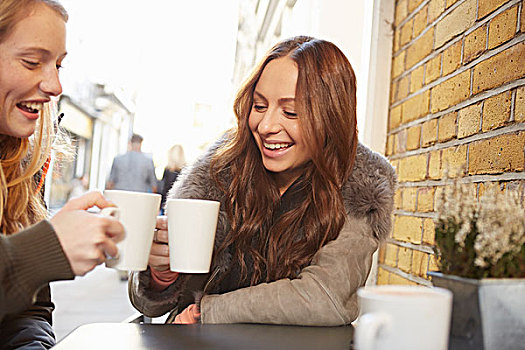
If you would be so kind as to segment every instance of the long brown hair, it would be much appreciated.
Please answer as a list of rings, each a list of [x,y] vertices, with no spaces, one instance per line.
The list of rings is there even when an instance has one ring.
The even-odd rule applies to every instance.
[[[20,138],[7,135],[0,135],[0,232],[4,234],[12,234],[46,217],[46,211],[40,194],[36,193],[37,187],[34,177],[41,169],[51,152],[52,144],[55,138],[55,130],[53,124],[50,105],[46,103],[38,121],[35,133],[29,138]],[[49,0],[1,0],[0,5],[0,42],[6,40],[18,21],[25,17],[33,10],[35,5],[42,3],[54,10],[67,22],[68,17],[66,11],[57,1]]]
[[[234,105],[234,111],[237,118],[237,127],[228,143],[220,149],[212,161],[212,174],[225,193],[225,208],[231,224],[231,229],[218,253],[230,248],[241,269],[241,279],[250,281],[252,285],[264,281],[295,277],[300,269],[309,263],[315,253],[324,245],[337,237],[345,221],[345,212],[341,188],[350,175],[354,162],[357,144],[355,75],[347,58],[335,45],[327,41],[304,36],[300,36],[285,40],[275,45],[267,54],[238,92]],[[266,65],[272,60],[286,56],[294,60],[298,68],[298,78],[296,88],[296,107],[304,139],[310,144],[311,158],[297,184],[306,194],[305,200],[273,222],[274,211],[278,208],[280,197],[279,189],[262,164],[261,156],[248,126],[248,117],[252,108],[255,87]],[[246,260],[253,262],[254,274],[250,277],[246,275]],[[268,241],[259,239],[261,231],[268,232]],[[228,181],[221,180],[227,174]]]

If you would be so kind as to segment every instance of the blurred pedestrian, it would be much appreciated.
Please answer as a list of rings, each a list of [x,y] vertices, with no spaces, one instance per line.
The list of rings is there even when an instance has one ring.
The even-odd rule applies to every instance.
[[[161,214],[164,213],[164,208],[167,196],[167,195],[173,184],[176,180],[179,174],[182,169],[186,164],[184,152],[182,145],[176,144],[169,149],[168,154],[168,163],[164,170],[163,176],[160,182],[159,190],[162,196],[161,209]]]
[[[106,184],[107,189],[123,190],[141,192],[157,192],[157,180],[154,165],[152,159],[145,155],[141,150],[143,137],[137,134],[133,134],[130,140],[129,147],[129,151],[114,158],[109,178]]]
[[[124,236],[124,229],[118,220],[90,213],[86,210],[94,206],[102,208],[114,205],[97,192],[92,192],[67,202],[50,220],[41,194],[52,149],[61,146],[61,139],[57,135],[58,127],[54,122],[50,107],[51,99],[62,92],[58,71],[66,54],[65,25],[68,18],[67,11],[55,0],[1,0],[0,6],[0,239],[0,349],[40,349],[52,347],[56,342],[51,323],[51,315],[54,308],[50,295],[49,282],[59,280],[73,279],[75,275],[83,275],[105,260],[107,255],[115,256],[119,252],[115,244]]]

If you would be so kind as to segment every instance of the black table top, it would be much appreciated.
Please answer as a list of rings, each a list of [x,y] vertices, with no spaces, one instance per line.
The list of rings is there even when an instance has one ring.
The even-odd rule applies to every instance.
[[[298,349],[302,350],[315,349],[329,350],[334,349],[350,349],[353,335],[353,326],[333,327],[310,327],[248,324],[212,325],[180,325],[120,323],[95,323],[79,327],[56,345],[53,350],[75,349],[113,349],[190,349],[194,350],[203,349]]]

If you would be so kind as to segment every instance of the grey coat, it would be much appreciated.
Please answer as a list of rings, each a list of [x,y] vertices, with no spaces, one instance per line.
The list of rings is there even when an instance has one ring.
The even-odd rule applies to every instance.
[[[262,323],[329,326],[348,324],[358,316],[356,289],[364,285],[371,268],[372,256],[379,244],[390,232],[396,179],[394,170],[384,157],[359,144],[352,174],[342,190],[347,216],[346,221],[338,237],[321,248],[314,256],[309,266],[305,267],[295,279],[283,279],[236,290],[222,294],[205,294],[200,301],[201,323]],[[188,305],[195,302],[195,295],[206,291],[206,283],[228,265],[228,255],[212,262],[211,274],[203,275],[180,274],[176,281],[164,291],[158,293],[150,289],[150,270],[133,274],[129,281],[129,293],[132,304],[142,313],[151,317],[157,317],[169,311],[180,312]],[[192,166],[184,170],[169,194],[169,198],[192,198],[209,199],[221,201],[222,195],[209,175],[209,162],[218,146],[214,146]],[[221,204],[215,246],[219,245],[227,234],[228,220]]]

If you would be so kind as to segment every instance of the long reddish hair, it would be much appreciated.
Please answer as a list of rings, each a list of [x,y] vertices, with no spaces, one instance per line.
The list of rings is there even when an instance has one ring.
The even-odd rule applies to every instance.
[[[241,268],[241,279],[253,284],[285,278],[294,278],[301,269],[310,262],[314,254],[324,245],[338,236],[346,217],[341,188],[349,176],[353,167],[357,144],[355,75],[347,58],[333,43],[305,36],[300,36],[285,40],[275,45],[262,60],[238,92],[234,104],[234,111],[237,118],[237,127],[233,132],[230,141],[220,149],[212,161],[212,175],[226,195],[225,208],[232,226],[218,254],[229,248]],[[266,65],[273,59],[289,56],[298,66],[298,76],[296,91],[296,108],[304,138],[310,146],[311,158],[297,184],[306,194],[306,199],[274,221],[274,212],[278,208],[280,197],[279,188],[262,164],[261,156],[248,126],[248,118],[253,105],[253,94],[257,83]],[[254,275],[247,276],[247,260],[253,264]],[[261,232],[268,232],[267,241],[259,238]]]

